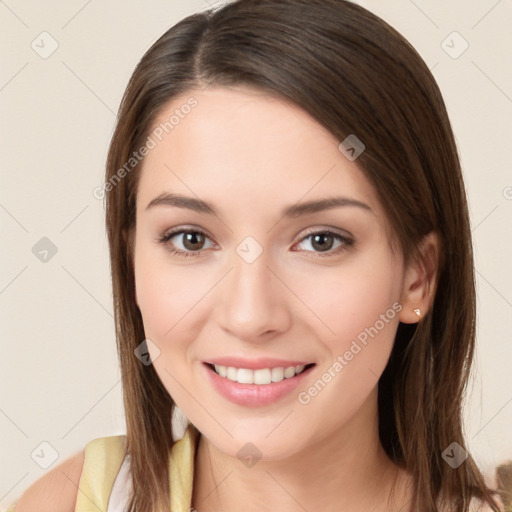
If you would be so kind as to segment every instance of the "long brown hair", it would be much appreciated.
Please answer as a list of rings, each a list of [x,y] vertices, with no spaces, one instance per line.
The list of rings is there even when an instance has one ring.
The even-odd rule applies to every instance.
[[[428,232],[438,232],[442,247],[435,298],[432,307],[418,325],[400,324],[389,362],[379,382],[379,431],[381,442],[390,458],[414,475],[415,489],[414,511],[437,512],[441,501],[452,503],[457,511],[467,512],[472,496],[493,504],[492,493],[471,456],[455,470],[444,461],[441,454],[453,441],[464,447],[462,409],[475,346],[475,293],[472,245],[465,191],[455,142],[441,93],[430,71],[413,47],[387,23],[361,7],[345,0],[240,0],[184,18],[160,37],[145,54],[134,71],[124,95],[108,155],[106,177],[106,221],[110,250],[117,342],[121,368],[133,489],[130,512],[169,510],[168,457],[173,441],[171,422],[174,403],[151,365],[143,365],[133,354],[145,337],[141,316],[135,302],[132,252],[137,184],[141,162],[133,162],[133,154],[145,143],[156,117],[173,96],[210,84],[223,85],[246,84],[296,103],[341,141],[353,133],[367,146],[357,162],[378,193],[407,262],[417,256],[420,242]]]

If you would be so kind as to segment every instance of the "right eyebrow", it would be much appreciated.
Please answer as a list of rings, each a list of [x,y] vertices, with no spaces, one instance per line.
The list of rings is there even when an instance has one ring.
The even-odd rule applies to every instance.
[[[202,200],[177,194],[163,193],[152,200],[146,207],[147,210],[156,206],[171,206],[190,209],[199,213],[204,213],[217,216],[217,213],[214,207],[210,204]]]

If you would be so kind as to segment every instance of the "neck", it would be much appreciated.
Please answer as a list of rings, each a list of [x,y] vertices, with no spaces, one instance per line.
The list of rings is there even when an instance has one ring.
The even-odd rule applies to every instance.
[[[397,510],[405,506],[412,496],[412,488],[405,489],[404,484],[411,484],[407,474],[390,460],[380,443],[378,431],[377,394],[375,390],[348,424],[297,453],[285,459],[268,461],[261,458],[254,466],[247,467],[239,460],[220,451],[202,435],[197,448],[192,505],[196,511],[220,512],[280,510],[280,512],[300,512],[318,510],[325,512],[344,510],[357,511],[378,511]],[[397,482],[396,493],[391,496],[390,491]]]

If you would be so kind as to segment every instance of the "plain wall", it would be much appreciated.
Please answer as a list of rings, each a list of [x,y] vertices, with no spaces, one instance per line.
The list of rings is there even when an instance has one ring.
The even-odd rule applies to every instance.
[[[108,253],[103,217],[103,203],[93,196],[93,189],[102,183],[106,154],[121,96],[133,69],[145,51],[168,28],[187,15],[215,4],[204,0],[151,0],[139,2],[73,0],[42,2],[0,2],[0,32],[2,63],[0,70],[1,148],[0,222],[2,246],[0,272],[1,344],[0,369],[0,508],[6,507],[47,470],[38,464],[50,462],[54,449],[58,456],[49,469],[84,447],[92,438],[125,433],[119,366],[115,349]],[[509,336],[512,329],[512,155],[511,2],[488,0],[477,2],[452,1],[370,0],[359,3],[388,21],[414,45],[434,73],[445,98],[459,146],[467,185],[473,228],[478,290],[478,347],[474,380],[466,411],[467,447],[488,476],[497,464],[512,457],[512,347]],[[40,56],[52,49],[52,37],[59,46],[47,59]]]

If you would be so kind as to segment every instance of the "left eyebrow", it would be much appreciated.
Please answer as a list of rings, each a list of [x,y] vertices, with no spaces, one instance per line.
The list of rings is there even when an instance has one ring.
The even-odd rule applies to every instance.
[[[338,207],[357,207],[371,212],[373,210],[367,204],[357,200],[345,197],[334,197],[317,200],[313,200],[296,204],[283,209],[282,216],[289,216],[293,218],[326,210]]]
[[[287,207],[281,212],[281,217],[288,216],[294,218],[338,207],[357,207],[370,212],[373,210],[368,205],[358,200],[345,197],[333,197],[328,198],[298,203]],[[171,206],[189,209],[201,213],[218,216],[216,209],[211,204],[196,198],[184,196],[179,194],[164,193],[153,199],[147,206],[146,210],[158,206]]]

